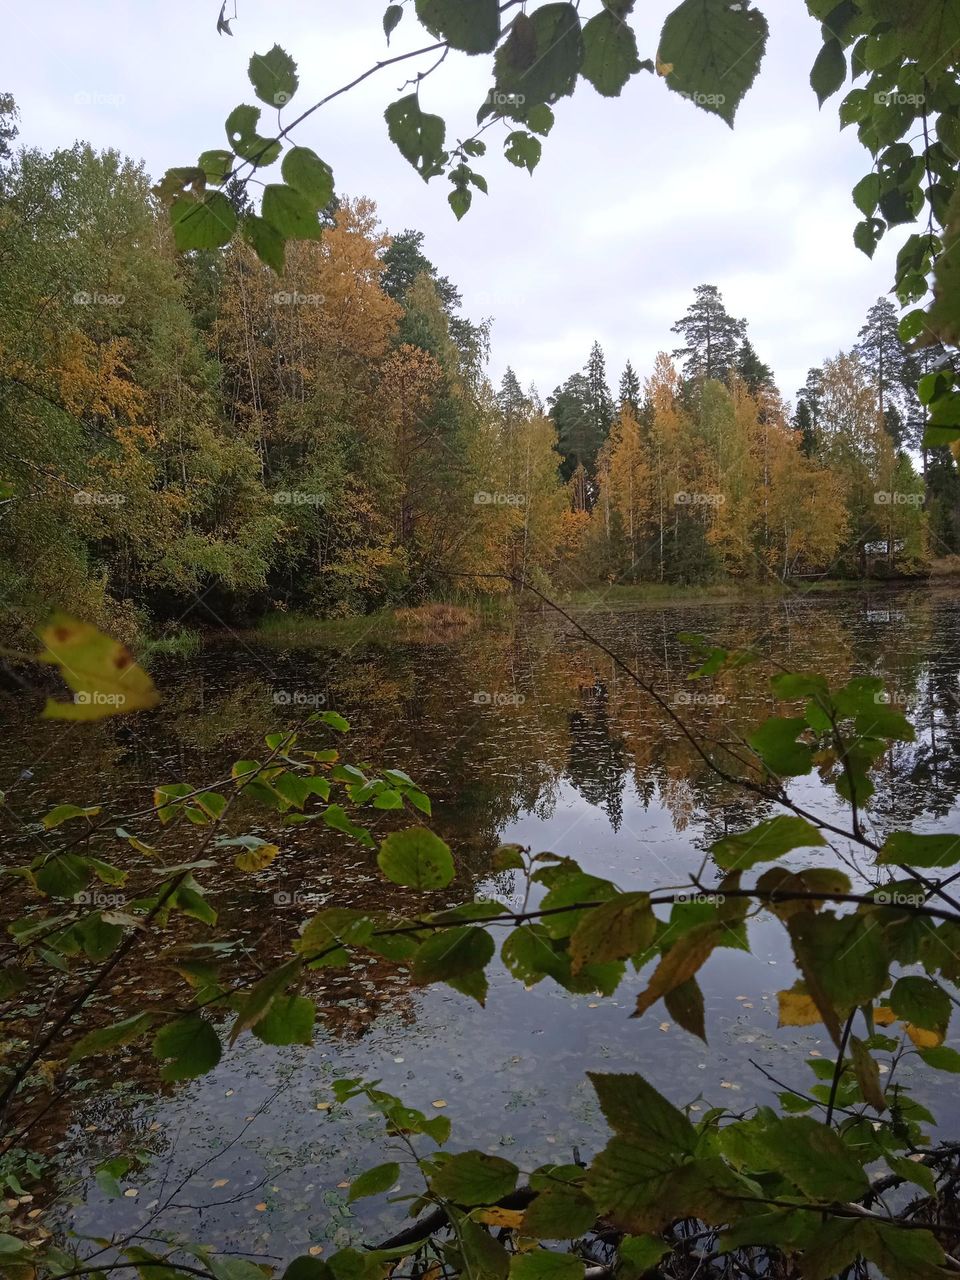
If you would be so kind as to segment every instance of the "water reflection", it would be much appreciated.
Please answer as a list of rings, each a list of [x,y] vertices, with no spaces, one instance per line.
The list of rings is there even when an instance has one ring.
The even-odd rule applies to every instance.
[[[523,1166],[600,1144],[604,1128],[583,1075],[588,1068],[640,1070],[678,1102],[768,1101],[774,1087],[749,1064],[755,1058],[783,1081],[806,1084],[793,1045],[826,1052],[818,1030],[777,1032],[775,992],[793,979],[778,929],[756,928],[752,955],[726,949],[704,973],[710,1050],[656,1015],[631,1023],[632,983],[610,1001],[570,995],[544,983],[528,992],[494,972],[486,1011],[450,990],[414,990],[402,973],[376,958],[310,976],[323,1024],[313,1048],[272,1049],[246,1037],[212,1075],[180,1089],[158,1084],[153,1067],[131,1052],[124,1063],[134,1085],[121,1092],[94,1091],[79,1112],[50,1114],[45,1137],[81,1166],[107,1158],[131,1142],[152,1154],[132,1187],[138,1194],[110,1204],[90,1181],[61,1219],[77,1230],[184,1230],[284,1259],[313,1244],[343,1243],[359,1226],[340,1183],[378,1156],[378,1131],[361,1115],[331,1109],[327,1084],[333,1072],[365,1070],[421,1108],[448,1106],[462,1141],[509,1154]],[[452,642],[357,647],[348,654],[220,642],[195,659],[156,672],[166,700],[155,715],[69,730],[34,718],[19,700],[5,699],[4,711],[17,728],[0,743],[0,786],[24,819],[61,802],[104,798],[118,813],[145,806],[155,781],[220,778],[233,758],[251,754],[266,728],[288,724],[318,705],[338,709],[353,722],[351,757],[404,768],[432,794],[436,829],[458,854],[459,881],[431,904],[440,907],[481,889],[510,898],[509,876],[489,880],[490,854],[503,839],[574,854],[592,871],[627,885],[681,885],[717,837],[768,815],[769,805],[717,781],[688,741],[610,661],[554,616],[533,614],[509,626],[470,631]],[[956,828],[960,775],[960,610],[951,592],[933,590],[754,605],[594,610],[580,617],[608,647],[654,682],[710,740],[733,745],[777,705],[751,668],[727,674],[704,697],[690,698],[689,655],[676,634],[694,630],[730,647],[757,644],[777,661],[843,681],[856,674],[879,674],[918,728],[918,740],[891,750],[867,818],[874,834],[905,826]],[[402,905],[402,894],[384,886],[371,853],[322,828],[285,828],[282,858],[253,878],[206,873],[224,929],[240,931],[251,955],[266,969],[283,954],[303,917],[327,903],[378,910]],[[181,920],[148,947],[112,992],[105,1016],[123,1016],[178,989],[172,950],[201,936]],[[797,798],[830,816],[842,810],[813,776],[797,783]],[[24,860],[26,838],[16,831],[6,839],[5,862]],[[388,1235],[396,1220],[373,1206],[366,1212]],[[133,887],[148,870],[127,850]]]

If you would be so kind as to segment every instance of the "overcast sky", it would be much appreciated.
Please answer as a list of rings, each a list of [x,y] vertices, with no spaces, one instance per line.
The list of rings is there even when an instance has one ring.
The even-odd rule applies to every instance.
[[[856,214],[849,191],[869,166],[852,128],[840,134],[834,97],[820,113],[807,76],[820,44],[819,28],[794,0],[761,0],[772,31],[760,77],[738,113],[736,130],[679,98],[647,72],[635,76],[620,99],[602,99],[588,83],[557,105],[555,126],[532,178],[501,159],[494,129],[481,168],[491,187],[459,224],[447,206],[448,180],[424,183],[388,141],[382,113],[411,73],[412,64],[386,68],[300,125],[296,136],[333,166],[339,194],[372,196],[387,229],[420,228],[430,257],[461,289],[469,317],[494,319],[491,373],[498,380],[507,365],[546,394],[583,364],[594,337],[604,346],[613,389],[628,356],[644,378],[659,350],[677,345],[669,327],[685,310],[697,283],[719,285],[731,313],[747,318],[757,351],[774,368],[783,394],[791,398],[810,366],[852,344],[869,305],[892,284],[897,235],[869,262],[851,243]],[[249,57],[279,42],[299,63],[301,86],[290,110],[307,106],[386,56],[381,0],[241,0],[232,39],[215,33],[219,0],[46,0],[6,9],[0,87],[13,92],[21,109],[21,142],[49,149],[83,139],[142,158],[153,176],[226,144],[223,121],[234,104],[256,101],[245,73]],[[489,59],[453,55],[421,88],[422,104],[448,118],[448,136],[469,136],[476,109],[490,85]],[[640,0],[635,17],[641,57],[654,56],[660,25],[673,0]],[[408,11],[393,38],[391,54],[418,47],[424,34]]]

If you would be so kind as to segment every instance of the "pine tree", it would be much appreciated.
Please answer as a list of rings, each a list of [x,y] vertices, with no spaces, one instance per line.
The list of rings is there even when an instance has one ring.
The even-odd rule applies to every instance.
[[[673,326],[671,331],[683,337],[685,345],[672,353],[673,359],[683,359],[685,376],[689,379],[714,379],[725,381],[737,363],[738,353],[746,337],[746,320],[732,318],[727,311],[717,286],[700,284],[695,290],[695,299],[684,317]]]
[[[860,359],[877,396],[880,417],[886,424],[888,407],[899,407],[903,394],[903,368],[907,353],[900,338],[896,309],[888,298],[881,297],[868,311],[865,324],[859,332],[860,341],[854,349],[854,354]]]
[[[621,411],[628,407],[635,417],[639,411],[641,387],[640,381],[629,359],[620,378],[618,398],[618,406]]]

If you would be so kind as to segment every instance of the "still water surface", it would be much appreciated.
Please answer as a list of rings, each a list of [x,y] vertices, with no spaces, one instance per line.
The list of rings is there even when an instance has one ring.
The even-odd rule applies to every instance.
[[[810,1087],[802,1055],[831,1054],[821,1027],[777,1030],[776,992],[796,977],[779,926],[751,923],[752,955],[726,947],[703,971],[709,1048],[671,1023],[661,1006],[630,1020],[639,980],[629,977],[612,999],[570,995],[546,981],[527,991],[494,964],[486,1009],[447,988],[418,990],[380,959],[319,975],[313,991],[324,1015],[312,1048],[271,1048],[246,1035],[211,1074],[189,1085],[165,1086],[132,1053],[125,1066],[137,1088],[111,1091],[117,1064],[103,1064],[101,1087],[53,1133],[80,1177],[58,1219],[80,1233],[173,1232],[278,1259],[396,1230],[405,1210],[380,1198],[348,1207],[345,1183],[361,1169],[389,1158],[379,1124],[358,1107],[332,1107],[331,1076],[362,1073],[425,1111],[444,1111],[454,1123],[451,1146],[479,1146],[528,1168],[602,1146],[606,1134],[585,1071],[638,1070],[680,1106],[745,1108],[777,1092],[755,1063],[786,1084]],[[492,851],[505,840],[570,855],[625,888],[683,886],[713,840],[773,812],[714,780],[675,726],[560,617],[536,613],[443,640],[290,650],[232,638],[155,671],[165,702],[150,717],[63,729],[10,699],[3,708],[18,728],[0,743],[0,784],[19,813],[36,817],[57,803],[107,801],[118,814],[146,806],[155,781],[219,779],[234,759],[254,755],[265,728],[286,726],[319,705],[340,710],[354,726],[344,757],[407,770],[433,797],[435,830],[452,845],[461,871],[435,907],[480,893],[515,901],[512,872],[490,877]],[[689,656],[676,634],[694,631],[727,646],[755,643],[779,663],[842,681],[856,674],[879,674],[918,727],[918,742],[898,746],[886,760],[867,822],[873,835],[912,824],[923,830],[960,830],[960,604],[951,591],[935,588],[754,604],[591,609],[576,615],[613,651],[650,678],[704,734],[729,743],[779,708],[754,669],[715,685],[687,683]],[[239,931],[264,968],[277,961],[307,914],[323,905],[394,906],[371,852],[311,825],[284,831],[282,857],[258,877],[202,873],[225,930]],[[127,1016],[175,985],[164,948],[200,934],[179,936],[146,953],[106,997],[111,1016]],[[92,1166],[133,1144],[146,1154],[121,1200],[108,1200],[88,1175]],[[793,793],[810,808],[840,818],[833,794],[815,778],[800,780]],[[960,1110],[939,1076],[936,1113],[948,1123]],[[3,862],[24,861],[25,849],[13,838]]]

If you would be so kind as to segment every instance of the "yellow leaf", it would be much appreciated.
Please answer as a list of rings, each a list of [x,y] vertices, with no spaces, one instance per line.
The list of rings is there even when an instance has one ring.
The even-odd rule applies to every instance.
[[[267,1210],[267,1205],[265,1202],[261,1202],[255,1205],[255,1210],[259,1212],[263,1212]]]
[[[323,1246],[319,1245],[314,1245],[309,1247],[308,1252],[311,1256],[317,1256],[323,1252]]]
[[[669,76],[674,71],[674,64],[661,62],[658,55],[656,61],[656,68],[657,74],[663,77]]]
[[[280,853],[279,847],[273,844],[262,844],[253,849],[245,850],[236,856],[235,864],[239,870],[247,872],[257,872],[269,866]]]
[[[893,1024],[897,1019],[895,1014],[891,1008],[887,1006],[877,1006],[873,1012],[873,1017],[875,1025],[882,1026],[888,1026]]]
[[[447,1101],[439,1099],[432,1102],[432,1106],[437,1109],[441,1109],[447,1107]]]
[[[218,1178],[211,1183],[212,1187],[219,1188],[227,1185],[230,1179],[222,1178]]]
[[[521,1227],[524,1217],[524,1211],[506,1209],[495,1206],[481,1210],[474,1215],[476,1221],[492,1226],[515,1229]]]
[[[794,1026],[798,1027],[814,1025],[822,1020],[815,1003],[807,993],[794,990],[783,990],[778,993],[779,1017],[778,1023],[779,1027]]]
[[[905,1028],[910,1039],[918,1049],[929,1049],[939,1047],[943,1042],[944,1036],[941,1032],[920,1028],[908,1023]]]
[[[59,667],[62,678],[75,695],[72,703],[48,699],[43,713],[44,717],[78,721],[89,721],[157,706],[159,695],[150,677],[135,661],[125,646],[99,631],[96,627],[59,614],[39,634],[44,646],[41,660]]]

